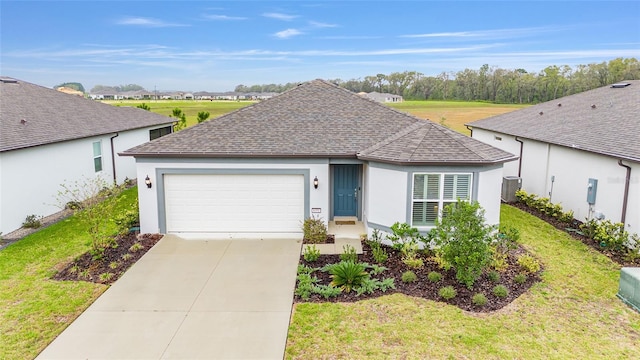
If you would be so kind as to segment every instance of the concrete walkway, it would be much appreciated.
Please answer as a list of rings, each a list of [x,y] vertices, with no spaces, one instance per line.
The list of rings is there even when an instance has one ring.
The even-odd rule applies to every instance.
[[[39,359],[283,359],[291,312],[297,265],[301,249],[301,240],[184,240],[168,234],[114,284],[36,358]]]

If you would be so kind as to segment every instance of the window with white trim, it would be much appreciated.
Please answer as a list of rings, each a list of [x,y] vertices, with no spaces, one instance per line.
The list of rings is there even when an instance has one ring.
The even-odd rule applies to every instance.
[[[101,141],[95,141],[97,142],[93,142],[93,152],[94,168],[95,172],[99,172],[103,170],[102,161],[102,152]]]
[[[443,207],[451,203],[455,203],[459,199],[469,201],[471,198],[472,174],[439,174],[414,174],[413,179],[412,208],[412,226],[419,227],[423,227],[434,226],[436,219],[441,218]]]

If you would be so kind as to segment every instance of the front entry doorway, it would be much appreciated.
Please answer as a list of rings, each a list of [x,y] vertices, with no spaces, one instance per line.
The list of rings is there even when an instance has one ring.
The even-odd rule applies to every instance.
[[[359,191],[359,181],[360,165],[354,164],[350,164],[346,165],[333,165],[333,216],[358,216],[358,205],[359,201],[358,197]]]

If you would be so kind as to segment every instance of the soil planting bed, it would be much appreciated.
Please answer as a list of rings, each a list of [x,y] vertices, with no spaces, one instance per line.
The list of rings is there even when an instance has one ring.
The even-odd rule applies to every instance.
[[[326,299],[314,293],[309,300],[304,300],[295,295],[295,302],[353,302],[395,293],[401,293],[411,296],[445,302],[471,312],[489,312],[497,310],[505,306],[525,292],[535,283],[540,281],[540,272],[526,276],[527,280],[519,285],[513,278],[522,271],[516,261],[518,255],[527,252],[521,248],[511,251],[507,259],[509,266],[507,270],[500,273],[500,280],[496,282],[489,279],[487,274],[483,274],[470,289],[456,280],[455,270],[451,269],[447,271],[439,268],[437,264],[423,255],[424,267],[420,269],[411,269],[402,262],[400,253],[395,251],[390,247],[383,245],[389,255],[383,266],[389,268],[380,274],[371,276],[378,279],[394,277],[395,288],[384,292],[377,290],[371,294],[364,294],[357,296],[355,291],[343,292],[336,297]],[[322,255],[316,262],[308,262],[301,256],[300,263],[314,268],[320,268],[327,264],[340,262],[340,255]],[[375,264],[371,249],[367,243],[363,242],[363,254],[358,255],[358,261]],[[446,286],[453,286],[457,292],[457,296],[450,300],[443,300],[438,294],[439,289]],[[318,285],[326,285],[331,282],[330,273],[317,270],[311,274],[319,279]],[[508,289],[509,295],[501,299],[493,294],[492,289],[499,284],[504,286]],[[472,303],[472,297],[477,293],[482,293],[488,298],[485,306],[477,306]],[[417,281],[410,283],[401,282],[402,274],[408,270],[412,270],[417,276]],[[439,282],[434,283],[428,280],[427,275],[433,271],[437,271],[443,276]]]
[[[68,264],[63,264],[63,268],[54,275],[51,279],[63,281],[86,281],[105,284],[110,284],[114,282],[128,269],[136,262],[161,239],[163,235],[157,234],[140,234],[134,232],[118,237],[116,240],[117,246],[107,248],[102,258],[98,260],[94,260],[92,254],[88,252],[80,256]]]

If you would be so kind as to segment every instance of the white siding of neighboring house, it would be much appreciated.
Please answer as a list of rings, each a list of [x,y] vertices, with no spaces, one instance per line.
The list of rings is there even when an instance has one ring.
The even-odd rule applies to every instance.
[[[161,231],[159,220],[158,197],[160,196],[157,184],[163,179],[156,179],[156,169],[162,169],[200,171],[228,169],[243,171],[247,170],[288,169],[309,170],[309,214],[321,217],[326,223],[329,219],[329,195],[330,191],[329,184],[329,164],[327,160],[321,161],[312,161],[306,164],[303,160],[296,162],[288,161],[272,162],[244,160],[201,160],[191,161],[187,159],[176,160],[168,159],[164,161],[153,159],[149,160],[137,159],[137,178],[140,185],[138,188],[140,209],[141,233],[156,233]],[[143,185],[147,174],[154,185],[150,189]],[[317,175],[319,182],[318,189],[313,188],[312,181]],[[311,208],[318,208],[321,212],[317,214],[311,214]]]
[[[56,196],[61,189],[61,184],[101,175],[106,181],[112,182],[113,178],[110,138],[113,134],[109,135],[87,138],[0,153],[0,166],[2,170],[0,174],[0,231],[6,234],[21,227],[27,215],[47,216],[61,210],[56,203]],[[119,157],[117,153],[143,143],[149,141],[149,130],[156,127],[121,132],[114,140],[114,147],[116,155],[116,171],[119,184],[127,177],[131,179],[136,177],[135,162],[131,157]],[[102,171],[98,173],[94,172],[93,153],[93,145],[94,141],[101,141],[102,151]]]
[[[560,203],[566,211],[573,210],[575,218],[582,221],[593,215],[590,211],[601,211],[607,219],[617,222],[621,220],[626,169],[618,165],[618,159],[571,148],[548,144],[526,139],[519,139],[524,141],[521,173],[523,190],[541,197],[551,197],[552,203]],[[624,164],[632,167],[626,219],[626,229],[631,232],[640,233],[640,164],[624,160]],[[473,137],[494,146],[518,154],[520,144],[511,136],[478,129],[474,129]],[[587,186],[589,177],[598,180],[596,204],[590,209],[587,199]],[[517,161],[505,167],[504,176],[517,176]],[[495,141],[494,136],[502,137],[502,141]],[[553,190],[551,179],[554,175]]]

